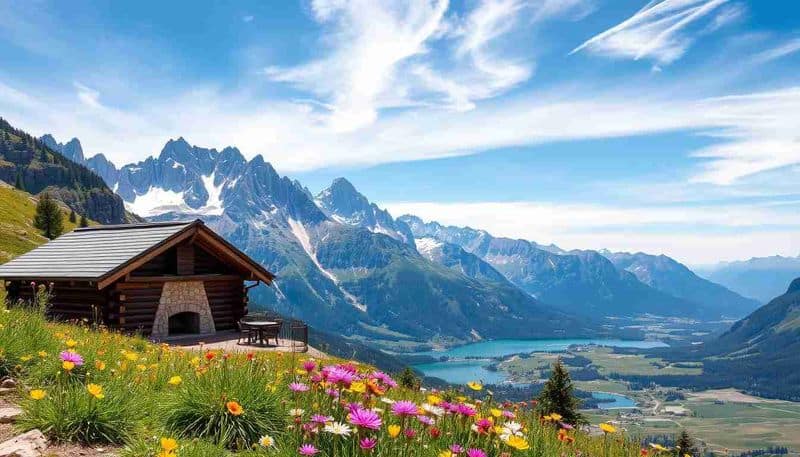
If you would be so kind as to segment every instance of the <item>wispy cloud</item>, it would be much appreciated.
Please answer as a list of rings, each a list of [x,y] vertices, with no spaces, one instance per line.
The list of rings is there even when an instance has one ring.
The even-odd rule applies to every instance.
[[[242,21],[246,23],[250,23],[251,22],[256,18],[252,15],[246,15],[242,16]]]
[[[778,59],[798,52],[800,49],[800,38],[796,38],[787,41],[777,46],[757,54],[754,60],[759,63],[763,63]]]
[[[699,32],[693,26],[702,20],[707,21],[707,31],[712,31],[731,22],[741,14],[741,8],[720,8],[727,0],[653,0],[632,16],[619,24],[589,39],[574,49],[572,54],[584,50],[595,53],[615,57],[639,59],[650,58],[661,64],[668,64],[680,58],[694,42],[693,32]]]
[[[295,66],[271,66],[264,71],[271,80],[292,84],[320,99],[315,105],[330,108],[321,119],[338,131],[345,132],[365,127],[376,121],[381,109],[436,106],[462,111],[474,109],[477,101],[497,96],[529,79],[534,69],[533,54],[529,48],[525,55],[510,55],[500,41],[519,29],[529,29],[541,21],[564,14],[589,11],[589,0],[481,0],[462,14],[451,11],[447,0],[414,0],[402,6],[398,3],[318,0],[311,3],[313,15],[326,33],[322,42],[328,49],[321,57]]]
[[[446,225],[467,226],[478,226],[497,236],[528,239],[543,244],[554,243],[565,249],[602,249],[640,251],[656,254],[663,253],[694,265],[714,263],[721,260],[731,260],[763,255],[764,251],[795,256],[800,250],[800,239],[795,235],[800,228],[800,219],[797,203],[780,206],[771,205],[683,206],[644,206],[638,207],[580,204],[555,204],[547,202],[381,202],[393,214],[414,214],[426,220],[435,220]],[[769,226],[770,222],[777,222],[780,226]],[[749,242],[742,243],[744,236]]]

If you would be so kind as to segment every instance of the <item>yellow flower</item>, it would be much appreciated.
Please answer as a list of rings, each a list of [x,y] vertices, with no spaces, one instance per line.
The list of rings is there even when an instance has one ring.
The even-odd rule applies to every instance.
[[[471,389],[475,391],[479,391],[483,389],[483,386],[480,382],[476,381],[471,381],[467,383],[467,386]]]
[[[226,403],[226,407],[229,413],[234,416],[238,416],[242,414],[244,411],[243,407],[237,402],[235,401],[230,401]]]
[[[65,342],[65,343],[68,348],[74,348],[76,345],[77,347],[77,342],[74,340],[70,339]]]
[[[557,413],[552,413],[549,415],[551,420],[555,422],[555,421],[559,421],[562,419],[562,415],[561,415]]]
[[[364,382],[358,381],[354,381],[351,385],[349,390],[352,392],[359,393],[364,393],[366,390],[366,386]]]
[[[125,352],[124,357],[129,361],[137,361],[139,357],[137,356],[139,355],[133,352]]]
[[[106,364],[104,361],[100,360],[96,360],[95,363],[95,368],[100,371],[104,371],[106,368]]]
[[[40,351],[39,350],[38,355],[41,358],[45,358],[47,357],[47,353],[44,351]]]
[[[98,399],[102,399],[105,395],[102,392],[102,386],[95,384],[91,383],[87,385],[87,391],[93,396]]]
[[[393,424],[388,426],[387,430],[391,438],[395,438],[400,434],[401,428],[399,425]]]
[[[606,423],[600,423],[599,428],[605,433],[614,433],[618,430],[613,425]]]
[[[530,448],[530,447],[527,441],[521,437],[515,435],[511,435],[505,440],[506,444],[518,450],[526,450]]]
[[[62,368],[68,372],[74,369],[76,367],[75,366],[74,362],[67,361],[63,361],[62,364]]]
[[[173,376],[168,380],[168,384],[175,386],[180,385],[182,382],[182,378],[179,376]]]
[[[32,359],[32,356],[28,355],[23,355],[25,356],[21,356],[20,359],[22,362],[26,362]]]
[[[36,400],[40,400],[46,397],[46,395],[47,395],[45,391],[40,389],[34,389],[36,390],[31,390],[29,394],[31,399]]]
[[[491,408],[490,411],[491,415],[496,418],[498,418],[502,415],[502,411],[496,408]]]
[[[169,453],[174,451],[178,448],[178,444],[176,440],[172,438],[169,438],[163,437],[160,439],[161,449]]]
[[[137,367],[138,370],[141,371],[145,371],[147,370],[147,366],[142,364],[138,364]]]
[[[435,406],[441,403],[442,399],[439,397],[435,395],[427,395],[427,400],[429,404]]]
[[[453,453],[449,450],[445,449],[446,450],[442,450],[438,455],[438,457],[453,457]]]

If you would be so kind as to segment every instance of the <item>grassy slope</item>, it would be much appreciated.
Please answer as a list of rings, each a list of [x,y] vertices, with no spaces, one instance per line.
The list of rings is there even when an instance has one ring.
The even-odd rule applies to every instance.
[[[33,225],[33,218],[35,214],[36,198],[26,192],[20,191],[0,181],[0,233],[4,234],[0,238],[0,264],[4,263],[15,257],[27,252],[47,241]],[[73,230],[77,225],[68,221],[69,212],[65,208],[63,215],[65,232]],[[4,299],[5,293],[0,284],[0,300]]]

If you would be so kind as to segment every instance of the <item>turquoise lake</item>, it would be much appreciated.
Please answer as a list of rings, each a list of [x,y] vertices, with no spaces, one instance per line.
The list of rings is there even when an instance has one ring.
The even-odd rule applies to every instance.
[[[611,400],[613,401],[597,403],[600,409],[615,409],[634,408],[637,406],[634,400],[626,396],[619,394],[603,392],[592,392],[592,397],[601,400]]]
[[[427,376],[437,377],[454,384],[463,384],[470,381],[479,380],[487,384],[503,383],[506,379],[504,373],[490,371],[485,367],[492,362],[489,358],[509,356],[513,354],[537,352],[561,352],[573,345],[595,345],[628,348],[646,348],[667,347],[665,343],[657,341],[606,339],[546,339],[532,340],[505,339],[501,340],[484,341],[456,347],[443,351],[433,351],[418,353],[438,357],[448,357],[450,360],[416,365],[414,367],[422,372]]]

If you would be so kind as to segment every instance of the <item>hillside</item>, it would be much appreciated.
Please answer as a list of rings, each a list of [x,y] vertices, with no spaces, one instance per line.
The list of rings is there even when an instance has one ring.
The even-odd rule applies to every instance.
[[[45,190],[51,192],[55,198],[63,202],[77,213],[102,223],[123,223],[132,219],[126,212],[121,198],[108,187],[99,176],[84,166],[72,161],[56,151],[52,150],[39,140],[24,132],[11,126],[6,120],[0,118],[0,180],[12,185],[16,185],[32,194],[37,194]]]
[[[729,317],[742,317],[753,311],[760,305],[758,301],[741,296],[725,287],[702,278],[697,275],[684,265],[665,255],[653,255],[642,253],[615,253],[607,251],[599,251],[606,257],[619,269],[625,270],[633,274],[642,282],[658,290],[695,303],[708,309],[714,309],[724,316]]]

